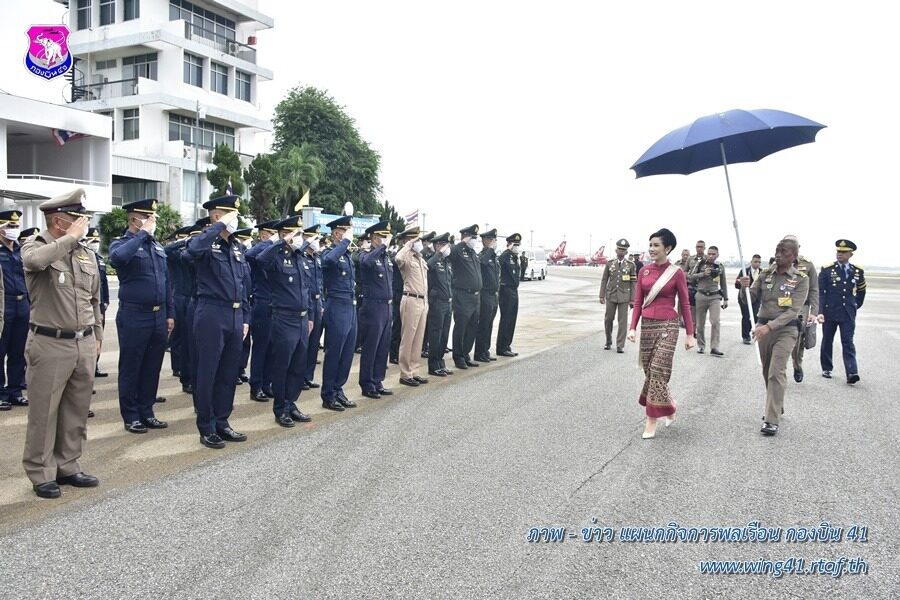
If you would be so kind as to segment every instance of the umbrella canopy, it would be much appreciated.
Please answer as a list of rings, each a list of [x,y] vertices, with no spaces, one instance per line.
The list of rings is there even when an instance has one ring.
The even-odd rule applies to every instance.
[[[705,169],[724,165],[726,156],[728,163],[755,162],[768,155],[793,146],[814,142],[816,135],[825,125],[788,112],[768,109],[752,110],[732,110],[699,118],[691,124],[668,133],[647,150],[631,167],[635,172],[637,178],[660,174],[688,174]]]

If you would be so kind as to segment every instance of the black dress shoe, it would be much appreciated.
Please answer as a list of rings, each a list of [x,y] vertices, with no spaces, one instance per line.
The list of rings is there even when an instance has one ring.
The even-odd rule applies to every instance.
[[[427,384],[429,379],[418,376],[413,376],[413,379],[417,381],[420,384]]]
[[[334,400],[323,400],[322,406],[326,409],[340,412],[346,409],[338,402]]]
[[[302,413],[298,408],[292,408],[289,413],[290,418],[295,421],[302,422],[309,422],[313,419],[304,413]]]
[[[20,396],[8,398],[8,403],[12,406],[27,407],[29,404],[28,400],[23,396]]]
[[[237,432],[229,426],[221,429],[217,431],[218,436],[223,440],[227,442],[243,442],[247,440],[247,435],[242,433]]]
[[[241,383],[246,383],[249,381],[249,377],[243,370],[239,375],[239,379]]]
[[[93,411],[89,409],[88,414],[88,418],[93,418],[95,415],[94,411]]]
[[[622,354],[620,353],[624,353],[624,348],[620,347],[617,347],[616,352]]]
[[[244,382],[239,376],[234,384],[238,386],[241,385],[244,383]]]
[[[11,410],[12,407],[10,403],[5,400],[0,400],[0,411],[7,411]]]
[[[131,433],[138,434],[143,434],[148,432],[147,427],[140,421],[133,421],[125,424],[125,430]]]
[[[823,377],[829,379],[833,378],[832,377],[832,372],[830,371],[823,371],[822,376]]]
[[[82,488],[95,487],[99,485],[99,481],[97,477],[81,473],[76,473],[68,476],[57,476],[56,481],[57,485],[69,485]]]
[[[362,348],[360,347],[358,347],[353,351],[357,354],[361,354],[362,350]],[[317,363],[318,365],[318,362]]]
[[[263,393],[265,394],[267,398],[272,399],[274,399],[274,393],[271,386],[266,387],[262,388]]]
[[[200,437],[201,444],[209,448],[216,449],[221,449],[225,447],[225,443],[220,436],[215,433],[205,434],[201,434]]]
[[[103,378],[108,377],[108,373],[100,371],[99,369],[95,369],[95,378]]]
[[[181,376],[181,372],[177,370],[173,370],[172,375],[172,376],[177,378]]]
[[[450,369],[445,367],[445,368],[440,369],[446,374],[444,375],[452,375],[453,373],[454,372]]]
[[[505,350],[501,352],[496,353],[500,356],[507,357],[514,357],[518,356],[518,353],[513,352],[509,350]],[[605,348],[608,349],[610,348]]]
[[[319,388],[320,386],[321,385],[317,383],[312,381],[306,381],[305,384],[311,388]]]
[[[251,390],[250,395],[250,399],[259,402],[267,402],[269,398],[265,394],[262,390]]]
[[[309,385],[305,382],[301,385],[301,390],[305,390],[304,391],[311,389]]]
[[[607,342],[604,346],[604,350],[608,350],[611,349],[612,345],[611,342]]]
[[[704,354],[704,350],[703,348],[699,348],[698,350],[698,354]]]
[[[497,360],[498,359],[492,356],[488,356],[488,360],[492,362],[493,362]]]
[[[773,436],[777,433],[778,429],[778,425],[766,422],[760,431],[764,435],[769,436]]]
[[[189,384],[184,384],[183,383],[182,388],[183,393],[185,393],[191,395],[193,394],[193,387]]]
[[[150,429],[164,429],[168,427],[168,423],[160,420],[154,417],[143,419],[142,418],[141,423]]]
[[[275,417],[276,423],[281,426],[287,428],[291,428],[295,426],[294,422],[288,414],[284,414]]]
[[[860,381],[860,376],[857,374],[852,374],[847,377],[847,383],[852,385]]]
[[[486,363],[490,362],[490,358],[486,356],[482,355],[477,355],[473,357],[474,361]]]
[[[798,369],[794,369],[793,374],[794,380],[798,383],[802,382],[804,378],[804,374],[802,368]]]
[[[372,399],[380,399],[382,396],[376,391],[363,391],[362,394],[365,397]]]
[[[429,352],[427,351],[422,351],[420,356],[422,357],[420,358],[428,358],[429,356]]]
[[[352,408],[358,406],[355,402],[349,399],[344,396],[337,396],[335,399],[340,405],[346,408]]]
[[[380,395],[385,396],[393,395],[393,391],[389,389],[382,387],[375,391],[380,394]]]
[[[743,344],[747,345],[751,345],[752,343],[753,342],[749,339],[745,339],[747,338],[743,339]]]
[[[159,396],[155,398],[155,403],[164,403],[168,400],[165,397]]]
[[[427,372],[431,375],[441,377],[446,377],[447,373],[442,370],[430,370]]]
[[[36,495],[41,498],[52,499],[59,498],[61,495],[61,491],[58,485],[54,480],[40,484],[34,484],[33,489]]]
[[[407,379],[402,377],[398,380],[401,384],[413,387],[417,387],[420,385],[419,382],[412,378]]]
[[[476,362],[470,360],[466,360],[465,364],[469,367],[479,367],[480,365]]]
[[[454,361],[454,363],[457,369],[466,370],[468,367],[466,362],[459,361]]]
[[[723,355],[725,354],[717,349],[713,348],[712,350],[711,348],[710,354],[716,356],[725,356]]]
[[[390,358],[389,361],[390,364],[399,364],[399,359],[397,358]]]

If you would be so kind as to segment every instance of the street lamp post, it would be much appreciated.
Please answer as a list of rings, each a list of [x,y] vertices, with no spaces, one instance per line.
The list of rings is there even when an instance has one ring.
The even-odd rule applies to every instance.
[[[195,165],[196,189],[196,195],[194,205],[194,217],[195,223],[199,218],[199,212],[201,189],[201,184],[199,170],[199,153],[200,145],[198,142],[198,138],[202,139],[202,135],[200,125],[200,119],[206,115],[201,115],[201,110],[199,100],[196,101],[196,126],[191,138],[194,147]]]
[[[530,230],[530,240],[529,245],[532,249],[533,247],[533,230]]]
[[[424,233],[425,229],[425,225],[427,214],[428,213],[423,212],[422,215],[422,230]]]

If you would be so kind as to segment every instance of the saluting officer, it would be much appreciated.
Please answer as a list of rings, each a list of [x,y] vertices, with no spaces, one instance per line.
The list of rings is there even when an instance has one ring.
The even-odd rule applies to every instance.
[[[242,353],[239,374],[235,385],[241,385],[249,381],[249,377],[246,372],[250,357],[251,352],[252,312],[252,272],[249,265],[249,261],[244,260],[244,269],[250,282],[251,322],[250,332],[244,337],[242,345]],[[236,240],[240,242],[243,247],[246,256],[246,251],[252,247],[252,228],[242,228],[235,231],[233,235]]]
[[[280,238],[258,255],[257,261],[266,271],[272,296],[271,303],[271,332],[269,364],[271,368],[274,397],[273,409],[276,422],[283,427],[293,427],[296,421],[307,422],[312,419],[300,411],[296,405],[302,390],[306,372],[307,346],[312,323],[308,320],[309,296],[309,266],[304,257],[306,243],[300,233],[302,226],[299,214],[283,219],[277,226]]]
[[[186,347],[185,339],[190,335],[185,328],[185,314],[190,294],[191,284],[181,259],[181,253],[185,246],[193,226],[185,226],[177,229],[172,234],[173,240],[164,246],[166,256],[168,273],[172,283],[173,301],[175,312],[175,325],[170,336],[170,357],[173,376],[179,378],[183,385],[185,375],[183,368],[185,363]]]
[[[319,240],[319,225],[317,224],[303,229],[303,238],[309,242],[304,252],[304,256],[309,268],[307,272],[310,276],[309,285],[309,320],[313,324],[308,341],[307,358],[303,389],[320,388],[319,384],[314,381],[320,342],[323,330],[324,298],[324,283]]]
[[[251,296],[251,322],[250,335],[253,349],[250,361],[250,398],[255,401],[264,402],[274,397],[272,386],[272,372],[269,362],[269,353],[272,326],[270,309],[272,294],[266,270],[258,261],[259,255],[273,245],[278,232],[276,228],[280,220],[271,220],[257,225],[259,241],[244,253],[251,270],[252,291]]]
[[[84,240],[84,243],[96,256],[101,287],[101,301],[100,305],[101,315],[101,325],[105,332],[105,314],[110,302],[110,296],[106,263],[100,252],[100,235],[97,228],[91,227],[88,231]],[[108,373],[99,370],[99,364],[100,352],[98,351],[97,367],[95,367],[95,378],[103,378],[108,377]],[[89,417],[94,416],[90,412]]]
[[[428,271],[428,311],[427,320],[430,339],[428,344],[429,348],[428,370],[429,374],[442,377],[452,374],[452,370],[447,368],[444,358],[445,352],[449,338],[451,317],[451,274],[447,259],[451,250],[449,233],[446,232],[433,238],[434,253],[427,263]]]
[[[490,353],[492,330],[498,307],[498,295],[500,275],[500,269],[495,249],[497,237],[497,229],[492,229],[481,234],[482,249],[478,256],[482,275],[482,287],[480,295],[480,305],[478,321],[478,326],[473,357],[475,361],[486,363],[497,360]]]
[[[321,393],[324,408],[336,411],[343,411],[346,405],[351,402],[344,393],[343,388],[348,379],[354,353],[357,331],[357,320],[354,284],[355,280],[355,270],[350,257],[347,252],[352,238],[352,218],[348,215],[332,221],[326,225],[331,230],[335,245],[322,255],[323,278],[326,297],[324,315],[325,356],[323,363],[323,379]]]
[[[361,294],[361,305],[359,311],[359,326],[362,331],[361,341],[362,349],[359,365],[359,383],[363,396],[374,399],[393,393],[384,387],[383,383],[386,373],[389,350],[392,344],[391,331],[393,296],[394,264],[387,252],[391,237],[389,221],[381,221],[366,229],[372,244],[371,251],[359,253],[359,281]]]
[[[363,232],[357,240],[357,248],[351,252],[351,258],[356,274],[360,269],[360,257],[371,250],[371,244],[368,233]],[[357,277],[354,289],[356,304],[356,310],[357,320],[359,323],[359,315],[362,304],[362,293],[360,283]],[[355,344],[355,353],[359,354],[362,350],[362,337],[364,332],[362,327],[357,327],[357,332]],[[324,252],[331,248],[327,246],[322,252]]]
[[[95,371],[96,355],[103,333],[100,324],[100,285],[96,260],[92,252],[79,243],[88,229],[83,189],[79,188],[44,202],[39,207],[45,217],[47,229],[23,244],[21,251],[31,305],[31,332],[26,345],[27,381],[30,398],[23,465],[37,495],[43,498],[60,497],[59,484],[87,487],[98,486],[98,478],[83,473],[78,461],[82,454]]]
[[[425,245],[417,235],[419,227],[411,228],[411,234],[397,253],[395,260],[403,276],[404,285],[400,311],[402,323],[402,332],[399,356],[400,376],[400,383],[406,385],[415,387],[428,382],[428,378],[420,377],[418,373],[428,312],[428,303],[427,264],[422,254]]]
[[[807,276],[794,267],[798,252],[798,245],[792,240],[781,240],[775,249],[775,265],[763,270],[750,288],[752,302],[759,301],[760,307],[757,323],[752,335],[758,342],[764,380],[766,384],[766,410],[762,435],[773,436],[778,432],[780,417],[783,411],[787,361],[799,335],[798,318],[809,292],[809,281]],[[750,285],[749,275],[741,278],[742,287]]]
[[[391,260],[392,266],[392,299],[390,345],[389,359],[391,364],[399,364],[399,350],[402,333],[402,316],[400,313],[400,306],[404,284],[403,280],[403,276],[393,258],[395,257],[400,245],[409,239],[402,236],[406,232],[401,232],[394,241],[394,245],[388,248],[388,256]]]
[[[836,241],[836,261],[819,273],[819,306],[822,311],[817,320],[824,324],[820,359],[824,378],[831,378],[833,369],[832,353],[835,333],[840,329],[843,361],[848,384],[854,384],[860,381],[854,343],[855,321],[858,309],[862,307],[866,292],[866,282],[863,269],[848,262],[858,246],[852,241],[841,239]]]
[[[434,254],[433,241],[437,234],[435,231],[431,231],[422,236],[423,248],[421,255],[427,264],[430,259]],[[427,318],[425,328],[423,344],[421,354],[421,358],[428,358],[429,337],[428,328],[428,320]]]
[[[500,271],[499,306],[500,318],[496,343],[496,352],[498,356],[514,357],[519,354],[512,351],[511,346],[516,326],[519,300],[518,295],[518,289],[520,278],[520,254],[521,234],[515,233],[506,238],[507,248],[499,257]]]
[[[819,311],[819,288],[817,271],[813,263],[806,257],[799,255],[796,262],[796,268],[807,276],[810,285],[807,300],[802,309],[800,317],[801,325],[801,333],[798,337],[797,342],[792,352],[793,370],[794,380],[798,383],[802,382],[804,377],[802,363],[805,350],[805,337],[802,333],[807,326],[816,322]],[[783,239],[794,240],[800,249],[800,244],[796,235],[786,235]]]
[[[19,241],[21,211],[15,210],[0,211],[0,267],[2,271],[0,286],[3,298],[0,302],[0,308],[2,320],[0,342],[0,410],[9,410],[13,406],[27,406],[28,402],[22,393],[25,376],[26,364],[24,355],[30,314],[29,300]]]
[[[616,258],[608,261],[604,268],[599,295],[599,302],[606,305],[605,320],[604,319],[606,342],[604,349],[610,349],[612,344],[612,332],[614,319],[618,319],[617,325],[616,348],[617,353],[623,353],[628,329],[628,310],[634,306],[633,301],[637,270],[635,263],[626,256],[630,243],[624,238],[617,241],[616,250]]]
[[[470,357],[478,328],[480,307],[480,296],[482,285],[482,276],[479,258],[475,251],[479,229],[477,223],[460,230],[461,241],[452,247],[449,259],[452,270],[453,304],[453,333],[452,354],[455,366],[461,369],[480,366],[477,362],[473,362]]]
[[[169,424],[156,418],[153,411],[167,339],[174,326],[175,311],[165,252],[161,245],[155,240],[157,200],[145,199],[122,206],[128,215],[128,229],[123,236],[111,241],[109,255],[110,263],[116,268],[120,285],[116,323],[119,341],[118,384],[120,411],[127,431],[137,434],[147,433],[148,429],[165,429]]]
[[[226,441],[241,442],[248,438],[245,434],[236,432],[230,425],[228,420],[232,411],[243,341],[249,330],[250,314],[249,298],[251,283],[244,266],[243,246],[231,235],[238,229],[239,196],[229,195],[207,201],[202,206],[209,211],[211,224],[204,232],[190,239],[184,254],[194,262],[197,281],[197,299],[194,317],[193,340],[197,355],[193,395],[201,444],[212,449],[224,448]]]
[[[720,320],[721,310],[728,307],[728,294],[724,267],[717,261],[719,249],[715,246],[710,246],[707,250],[705,261],[696,263],[694,268],[688,276],[688,281],[696,288],[695,305],[697,321],[695,323],[698,353],[703,354],[706,346],[705,328],[707,313],[711,324],[710,354],[721,357],[725,354],[719,350],[720,334]]]
[[[182,379],[182,389],[185,393],[192,394],[196,383],[196,377],[199,361],[199,350],[196,345],[194,335],[194,317],[196,312],[198,288],[196,267],[192,257],[187,252],[187,245],[186,243],[181,256],[186,275],[191,283],[190,296],[186,313],[184,345],[186,351],[187,371],[189,376],[187,389]],[[199,235],[208,229],[211,223],[208,215],[197,220],[189,233],[188,240]],[[196,401],[194,403],[196,412]]]

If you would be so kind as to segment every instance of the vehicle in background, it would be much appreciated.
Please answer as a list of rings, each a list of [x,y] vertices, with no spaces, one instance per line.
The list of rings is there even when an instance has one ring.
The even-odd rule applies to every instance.
[[[545,279],[548,273],[548,256],[546,252],[543,248],[526,248],[522,250],[522,257],[528,260],[522,275],[522,280],[541,280]],[[561,246],[564,250],[565,241]]]

